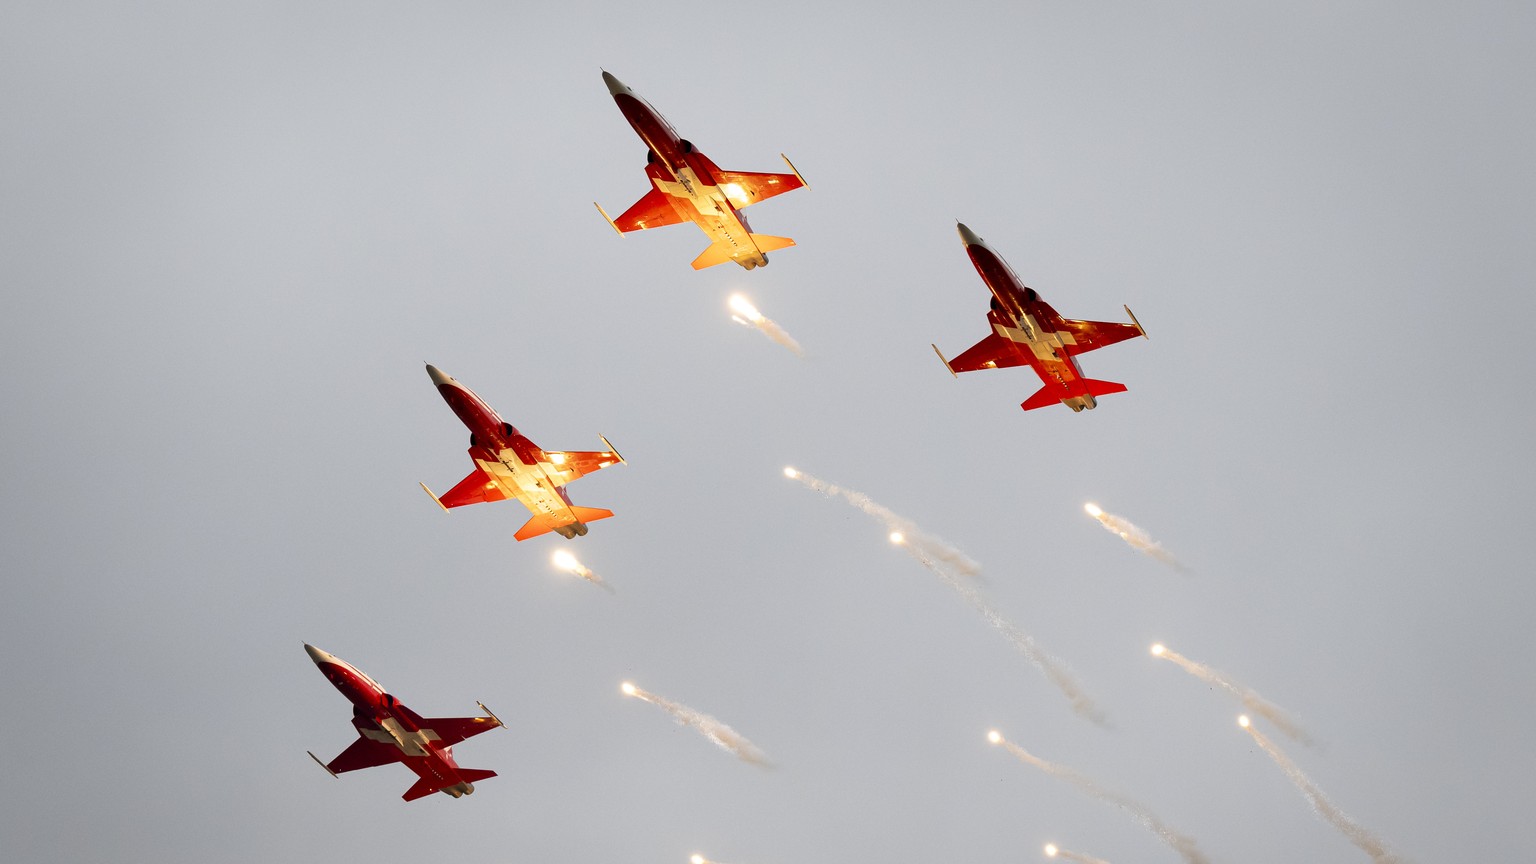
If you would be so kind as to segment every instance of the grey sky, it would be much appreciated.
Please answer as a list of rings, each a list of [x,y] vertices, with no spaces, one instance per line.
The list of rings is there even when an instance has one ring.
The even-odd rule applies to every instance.
[[[1536,320],[1534,9],[1518,3],[1087,3],[861,8],[836,4],[8,4],[0,10],[1,469],[0,691],[9,743],[0,759],[0,857],[8,861],[585,861],[680,864],[694,851],[731,864],[1036,859],[1047,840],[1115,862],[1177,858],[1132,821],[987,745],[987,728],[1142,803],[1218,861],[1363,861],[1235,724],[1238,705],[1146,651],[1155,640],[1223,671],[1291,711],[1324,746],[1280,745],[1352,817],[1415,862],[1536,857],[1529,523],[1536,504],[1529,322]],[[687,225],[616,238],[590,204],[618,213],[645,192],[644,150],[602,85],[600,66],[632,86],[723,168],[772,172],[787,152],[813,186],[747,211],[756,231],[797,239],[762,271],[688,269],[707,239]],[[958,217],[1067,317],[1118,320],[1128,302],[1152,336],[1085,356],[1087,374],[1129,385],[1090,413],[1018,410],[1039,383],[1026,369],[949,377],[927,343],[954,355],[985,335],[986,294],[953,230]],[[575,502],[616,511],[581,540],[511,541],[527,513],[511,502],[442,514],[415,485],[445,489],[468,472],[467,434],[427,381],[424,360],[459,378],[543,447],[593,450],[605,433],[630,461],[571,486]],[[354,663],[424,715],[468,715],[482,699],[510,726],[457,747],[460,765],[499,771],[469,799],[399,802],[412,776],[396,765],[331,780],[303,752],[331,757],[352,740],[347,706],[300,649],[305,640]],[[953,591],[888,542],[878,522],[783,478],[786,463],[866,493],[982,563],[986,599],[1080,677],[1112,727],[1089,724]],[[625,678],[727,722],[773,758],[761,772],[618,692]],[[1183,576],[1127,548],[1081,512],[1087,499],[1138,523],[1195,571]],[[742,291],[805,347],[803,360],[728,320],[729,293]],[[549,566],[563,545],[604,576],[615,596]]]

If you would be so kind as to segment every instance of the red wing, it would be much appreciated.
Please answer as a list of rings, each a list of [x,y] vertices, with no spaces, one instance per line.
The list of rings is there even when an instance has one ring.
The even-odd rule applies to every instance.
[[[492,718],[483,716],[466,718],[428,718],[421,721],[421,728],[435,733],[439,738],[438,745],[446,747],[452,746],[466,739],[498,727],[500,724]]]
[[[1066,346],[1068,353],[1075,355],[1084,353],[1135,337],[1144,335],[1140,327],[1131,324],[1065,319],[1064,323],[1075,340],[1075,344]]]
[[[948,363],[952,372],[956,373],[995,368],[1002,368],[1023,365],[1025,361],[1019,355],[1010,341],[994,332]]]
[[[500,488],[477,464],[475,470],[437,500],[445,509],[479,503],[485,503],[503,500],[507,497]]]
[[[616,228],[622,232],[629,232],[681,223],[683,219],[672,205],[669,196],[654,186],[649,192],[612,222]]]
[[[359,737],[356,741],[329,763],[326,767],[331,771],[338,774],[401,761],[401,751],[393,744],[380,742],[364,737]]]
[[[783,174],[721,171],[715,173],[715,178],[719,186],[733,205],[739,208],[751,205],[803,186],[803,182],[796,174]],[[729,184],[734,184],[737,189],[732,189]]]
[[[555,475],[563,485],[581,477],[622,461],[616,453],[611,451],[545,451],[549,460],[550,474]]]

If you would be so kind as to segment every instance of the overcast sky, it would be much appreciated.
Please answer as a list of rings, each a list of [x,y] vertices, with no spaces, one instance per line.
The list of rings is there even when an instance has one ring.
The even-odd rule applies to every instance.
[[[694,851],[728,864],[1041,860],[1044,842],[1116,862],[1179,862],[1179,856],[1125,814],[987,744],[988,728],[1147,807],[1217,862],[1366,861],[1236,724],[1238,702],[1147,652],[1157,640],[1285,706],[1320,743],[1309,749],[1260,726],[1357,822],[1414,862],[1536,858],[1531,532],[1536,230],[1536,7],[1519,3],[949,3],[864,10],[841,4],[336,3],[10,3],[0,9],[0,442],[0,652],[0,860],[125,862],[404,861],[684,863]],[[812,185],[747,211],[756,232],[796,238],[765,270],[688,268],[709,241],[690,225],[616,237],[591,204],[617,214],[646,192],[645,150],[602,85],[606,67],[726,170],[777,171],[786,152]],[[1026,368],[949,377],[928,344],[954,356],[986,334],[987,294],[955,233],[961,219],[1066,317],[1120,321],[1128,303],[1151,335],[1084,356],[1086,374],[1128,385],[1090,412],[1018,409],[1040,383]],[[456,376],[545,449],[599,449],[601,432],[630,460],[570,486],[576,504],[615,510],[583,539],[511,539],[528,514],[512,501],[442,513],[416,485],[445,491],[469,471],[467,432],[431,386],[423,362]],[[483,699],[508,725],[455,748],[461,766],[499,771],[469,798],[399,801],[414,777],[400,765],[329,778],[304,753],[331,758],[354,738],[347,704],[301,650],[305,640],[352,662],[424,716],[470,716]],[[1067,666],[1108,717],[1091,724],[958,594],[887,541],[882,523],[784,478],[787,463],[866,494],[980,561],[985,602]],[[772,771],[745,764],[618,689],[624,679],[728,722],[769,755]],[[1090,499],[1142,526],[1192,570],[1184,575],[1134,551],[1082,513]],[[728,318],[726,297],[742,290],[807,348],[803,360]],[[615,588],[612,596],[549,566],[568,547]]]

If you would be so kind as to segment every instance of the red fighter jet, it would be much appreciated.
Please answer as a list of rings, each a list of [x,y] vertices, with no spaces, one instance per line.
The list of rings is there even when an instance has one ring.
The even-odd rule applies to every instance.
[[[993,332],[950,362],[936,346],[932,346],[953,376],[960,372],[1030,365],[1046,384],[1020,406],[1026,411],[1063,403],[1076,412],[1097,407],[1095,397],[1127,390],[1122,384],[1083,377],[1075,356],[1146,333],[1127,306],[1131,324],[1064,319],[1032,289],[1024,286],[1005,261],[962,223],[957,228],[974,265],[993,295],[988,319]]]
[[[516,498],[535,514],[514,536],[520,541],[553,531],[568,539],[588,534],[587,523],[613,516],[611,510],[573,506],[563,487],[569,482],[613,464],[625,461],[605,438],[599,436],[608,449],[604,451],[544,451],[506,422],[472,391],[429,364],[425,369],[445,400],[471,432],[469,454],[477,468],[440,498],[422,482],[421,487],[445,510],[460,506]]]
[[[748,270],[768,264],[767,252],[795,245],[793,239],[752,233],[745,217],[738,210],[807,184],[792,164],[780,153],[792,173],[782,174],[723,171],[674,130],[658,111],[607,71],[602,72],[604,80],[624,116],[648,147],[646,172],[654,188],[615,220],[609,217],[600,205],[595,205],[619,234],[691,221],[709,236],[712,244],[692,262],[693,269],[702,269],[731,260]]]
[[[332,775],[400,761],[421,778],[402,796],[408,802],[440,791],[454,798],[474,792],[473,782],[496,776],[496,771],[459,768],[452,755],[452,745],[503,724],[483,704],[477,703],[488,716],[464,718],[423,718],[403,705],[366,674],[328,653],[305,643],[305,650],[332,684],[354,704],[353,723],[361,737],[328,764],[309,754]]]

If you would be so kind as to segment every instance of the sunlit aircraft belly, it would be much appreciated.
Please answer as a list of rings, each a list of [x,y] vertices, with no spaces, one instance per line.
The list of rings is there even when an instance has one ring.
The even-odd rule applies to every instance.
[[[656,187],[684,206],[684,212],[715,241],[724,241],[736,251],[761,255],[760,251],[752,240],[749,227],[730,200],[730,189],[714,185],[700,177],[693,167],[686,164],[675,170],[676,180],[654,180]],[[745,200],[745,193],[738,188],[736,194]]]
[[[1063,384],[1081,376],[1074,358],[1066,351],[1066,346],[1076,344],[1075,336],[1069,331],[1050,331],[1032,314],[1024,313],[1013,328],[994,322],[994,328],[998,335],[1029,352],[1025,357],[1043,378],[1049,378]]]
[[[528,465],[522,461],[512,449],[500,451],[500,461],[493,462],[476,458],[482,470],[497,483],[506,495],[517,499],[533,513],[542,515],[567,514],[574,520],[574,514],[570,513],[570,506],[558,490],[558,485],[551,481],[541,464]]]

